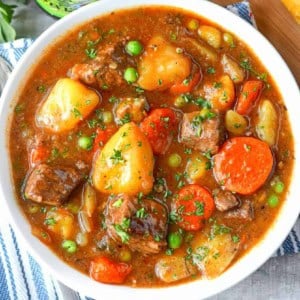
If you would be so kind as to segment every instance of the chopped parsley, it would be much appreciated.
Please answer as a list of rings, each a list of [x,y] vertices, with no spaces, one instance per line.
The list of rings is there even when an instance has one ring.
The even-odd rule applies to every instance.
[[[267,80],[268,74],[266,73],[260,73],[253,69],[253,68],[249,59],[244,59],[240,62],[240,66],[251,73],[257,78],[261,80],[266,83],[267,88],[270,88],[270,85]]]
[[[82,115],[80,111],[76,108],[73,108],[72,112],[75,118],[79,118],[82,119]]]
[[[123,200],[124,199],[120,198],[118,200],[114,202],[112,206],[118,208],[120,208],[123,202]]]
[[[238,243],[240,240],[239,236],[235,235],[232,236],[232,240],[234,243]]]
[[[145,209],[145,207],[144,207],[140,208],[140,209],[136,211],[136,217],[142,219],[147,217],[148,215]]]
[[[53,218],[48,218],[44,220],[44,224],[47,225],[55,225],[56,224],[56,220]]]
[[[120,150],[113,149],[113,153],[114,152],[112,156],[111,155],[110,159],[113,160],[113,164],[117,164],[123,162],[124,162],[124,158],[122,156],[122,151]]]
[[[120,123],[123,125],[130,122],[131,121],[131,117],[130,113],[126,113],[122,119],[120,119]]]
[[[114,225],[114,229],[115,229],[117,234],[121,239],[122,243],[126,243],[125,244],[129,242],[130,237],[128,233],[123,229],[121,225],[117,224]]]
[[[195,211],[195,215],[198,216],[202,216],[204,213],[204,203],[197,201],[195,201],[196,210]]]
[[[40,85],[37,87],[37,91],[41,93],[43,93],[47,90],[46,89],[45,85]]]
[[[97,55],[97,50],[95,48],[91,48],[89,49],[85,49],[85,53],[87,57],[91,59],[95,59]]]
[[[216,72],[215,68],[211,67],[208,67],[207,69],[207,73],[210,74],[215,74]]]

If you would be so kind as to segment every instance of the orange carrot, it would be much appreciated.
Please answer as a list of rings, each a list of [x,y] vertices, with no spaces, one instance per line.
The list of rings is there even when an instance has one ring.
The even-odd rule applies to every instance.
[[[104,145],[117,130],[118,129],[114,126],[108,126],[104,129],[98,128],[97,130],[97,134],[94,141],[93,153],[95,153],[98,149],[103,147]]]
[[[158,108],[160,109],[155,109],[151,111],[149,115],[144,119],[140,126],[141,131],[145,134],[151,146],[154,153],[158,155],[161,154],[165,154],[169,147],[172,141],[175,130],[178,122],[177,117],[175,113],[172,109],[166,108]]]
[[[123,283],[127,276],[131,271],[132,270],[132,266],[126,263],[116,262],[104,256],[99,256],[101,257],[97,257],[91,261],[90,268],[90,275],[94,280],[105,283]]]
[[[35,148],[32,149],[30,153],[30,157],[29,158],[31,167],[33,167],[42,162],[46,161],[49,155],[49,150],[46,146],[40,145]]]
[[[204,223],[212,214],[215,209],[214,201],[212,195],[204,188],[200,186],[195,184],[191,184],[184,187],[179,191],[178,196],[175,203],[176,214],[178,215],[178,225],[185,230],[191,231],[195,231],[200,229],[203,227]]]
[[[198,71],[194,73],[190,79],[186,78],[183,82],[175,84],[172,87],[171,85],[170,91],[172,94],[177,95],[190,92],[198,83],[201,79],[202,75],[200,70],[198,70]]]
[[[214,165],[213,169],[215,178],[220,185],[224,186],[226,190],[239,193],[243,195],[248,195],[253,193],[263,185],[271,173],[273,165],[273,156],[268,144],[258,139],[251,137],[237,137],[228,140],[224,143],[221,149],[214,157]]]
[[[257,99],[263,87],[263,82],[258,80],[252,80],[244,83],[243,87],[238,99],[236,107],[236,112],[237,112],[242,115],[244,115],[250,112],[252,107]]]

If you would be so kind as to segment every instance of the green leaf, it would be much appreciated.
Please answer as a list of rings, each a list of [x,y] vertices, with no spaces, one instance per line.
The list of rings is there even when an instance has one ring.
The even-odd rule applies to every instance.
[[[0,43],[11,41],[15,40],[16,36],[16,33],[14,29],[5,19],[0,16]]]
[[[11,22],[13,16],[14,10],[16,7],[16,5],[9,5],[5,4],[0,0],[0,13],[6,22],[9,23]]]

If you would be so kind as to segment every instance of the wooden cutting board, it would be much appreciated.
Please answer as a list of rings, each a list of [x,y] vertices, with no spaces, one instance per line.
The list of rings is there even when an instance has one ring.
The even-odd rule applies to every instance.
[[[266,1],[260,0],[250,0],[251,7],[257,23],[258,30],[272,43],[282,56],[287,63],[294,75],[299,85],[300,85],[300,25],[296,23],[296,22],[287,10],[280,0],[270,0]],[[213,0],[211,1],[224,6],[240,1],[228,0]]]

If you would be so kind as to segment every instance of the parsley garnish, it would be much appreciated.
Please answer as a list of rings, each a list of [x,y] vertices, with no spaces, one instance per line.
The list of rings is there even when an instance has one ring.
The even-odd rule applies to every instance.
[[[146,218],[148,214],[147,213],[144,207],[140,208],[140,209],[136,211],[136,217],[141,219]]]
[[[122,156],[122,151],[120,150],[113,149],[114,153],[110,158],[112,161],[113,159],[113,164],[117,164],[121,162],[124,162],[124,158]]]
[[[93,48],[89,49],[85,49],[85,53],[87,56],[88,57],[91,59],[95,59],[97,55],[97,51]]]
[[[216,73],[215,68],[211,67],[208,67],[207,69],[207,73],[210,74],[215,74]]]

